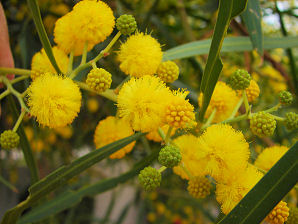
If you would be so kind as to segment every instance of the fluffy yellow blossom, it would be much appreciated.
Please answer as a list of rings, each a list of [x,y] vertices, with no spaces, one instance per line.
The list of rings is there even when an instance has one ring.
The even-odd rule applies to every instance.
[[[260,168],[267,171],[272,168],[273,165],[288,151],[288,147],[284,146],[271,146],[273,147],[268,147],[263,150],[257,158],[254,164],[259,168]]]
[[[249,146],[244,137],[242,133],[234,129],[229,125],[217,124],[219,125],[213,125],[207,128],[205,132],[198,138],[198,155],[199,159],[196,163],[200,163],[202,167],[206,170],[206,172],[218,181],[225,178],[224,177],[227,173],[232,172],[239,169],[243,169],[246,167],[250,152],[249,150]]]
[[[166,106],[169,100],[173,96],[171,92],[167,86],[157,77],[153,76],[144,76],[138,79],[134,78],[131,79],[123,85],[119,92],[117,99],[117,103],[119,111],[120,117],[121,117],[129,122],[134,130],[143,132],[152,131],[156,130],[164,125],[163,118],[165,111]]]
[[[94,138],[94,142],[96,146],[96,148],[99,148],[113,142],[129,136],[133,134],[133,131],[127,122],[122,119],[117,119],[116,117],[110,116],[105,119],[100,121],[97,126],[95,131]],[[135,144],[135,141],[122,148],[109,156],[112,159],[118,159],[122,158],[128,153],[132,150]]]
[[[287,88],[286,79],[285,81],[284,77],[280,74],[281,73],[272,67],[270,66],[266,66],[262,68],[261,69],[261,73],[265,76],[269,78],[269,83],[270,87],[272,87],[275,92],[278,93],[283,90],[286,90]]]
[[[258,97],[260,93],[260,90],[258,85],[256,81],[252,80],[251,79],[249,87],[245,89],[248,100],[248,102],[254,102]]]
[[[80,111],[81,103],[81,93],[79,87],[70,79],[48,73],[46,73],[41,76],[35,79],[31,84],[29,88],[28,97],[28,103],[30,110],[31,115],[35,116],[39,124],[53,128],[62,127],[67,125],[71,123]]]
[[[287,207],[287,203],[283,201],[280,201],[275,207],[267,216],[265,219],[268,223],[273,224],[283,224],[287,221],[289,214],[289,208]]]
[[[120,62],[120,68],[125,74],[137,77],[140,77],[146,75],[153,75],[156,71],[161,62],[162,58],[162,51],[159,42],[150,35],[142,33],[137,33],[130,36],[125,43],[122,44],[118,53],[118,58]]]
[[[200,150],[198,147],[198,141],[197,137],[194,136],[189,134],[190,135],[184,135],[177,137],[179,138],[174,139],[173,143],[179,147],[182,158],[181,162],[189,172],[192,176],[204,176],[206,173],[204,168],[200,162],[197,161],[199,161],[198,152]],[[180,176],[184,179],[189,179],[189,177],[185,172],[180,166],[177,166],[173,168],[173,169],[176,174]]]
[[[150,132],[146,135],[146,137],[149,141],[150,140],[157,142],[162,142],[162,139],[158,131],[159,130],[155,130]],[[161,128],[165,135],[167,133],[169,126],[170,125],[165,125],[161,127]],[[171,136],[175,134],[175,130],[176,129],[172,130]]]
[[[167,124],[173,127],[178,128],[185,128],[187,125],[189,123],[195,119],[194,108],[185,98],[188,93],[187,91],[181,90],[177,90],[179,91],[175,91],[173,96],[168,104],[166,108],[165,119]]]
[[[56,73],[56,71],[48,58],[46,53],[44,49],[43,49],[39,52],[38,52],[33,56],[31,64],[31,78],[34,79],[38,77],[42,74],[47,72]],[[59,67],[62,73],[66,73],[67,71],[69,58],[67,56],[62,50],[55,46],[55,47],[52,48],[54,56]]]
[[[230,116],[233,111],[233,110],[239,99],[237,96],[235,91],[223,82],[219,81],[216,85],[209,105],[206,112],[205,117],[209,117],[213,110],[216,109],[216,113],[214,117],[213,122],[216,123],[220,122],[226,119]],[[202,106],[203,94],[201,93],[198,100],[199,101],[199,105]]]
[[[74,18],[74,14],[70,12],[65,15],[57,20],[55,24],[54,33],[54,41],[56,42],[60,49],[61,49],[67,54],[69,54],[72,50],[75,56],[81,55],[83,51],[85,43],[84,41],[80,41],[75,38],[75,33],[73,25]],[[88,42],[87,50],[90,51],[94,46],[94,44]]]
[[[221,208],[224,214],[228,214],[240,201],[256,184],[263,176],[257,169],[249,165],[246,169],[237,169],[232,172],[230,172],[228,176],[226,176],[224,181],[217,183],[216,188],[216,200],[221,204]]]

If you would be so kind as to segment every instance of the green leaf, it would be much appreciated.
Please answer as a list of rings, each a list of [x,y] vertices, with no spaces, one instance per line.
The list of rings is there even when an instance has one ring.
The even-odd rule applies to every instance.
[[[261,11],[260,4],[259,0],[249,0],[247,4],[247,7],[245,11],[241,15],[249,33],[253,46],[253,48],[256,48],[259,54],[262,55],[263,53],[263,36],[261,22]]]
[[[231,14],[231,18],[232,18],[240,14],[245,10],[248,0],[234,0],[233,3],[233,9]]]
[[[201,40],[192,42],[175,47],[170,49],[166,51],[163,57],[163,61],[171,60],[187,58],[195,56],[200,55],[208,54],[210,45],[211,43],[211,39],[207,39],[205,40]],[[253,47],[249,37],[225,37],[222,47],[221,52],[235,52],[252,51]],[[291,36],[289,37],[276,37],[272,38],[268,37],[264,37],[264,49],[267,50],[279,48],[294,48],[298,47],[298,36]]]
[[[31,206],[36,203],[47,195],[51,192],[57,189],[61,186],[66,184],[68,180],[76,176],[96,163],[107,157],[113,153],[124,147],[135,140],[144,135],[144,133],[137,133],[133,135],[122,139],[121,139],[89,153],[84,156],[77,159],[69,165],[61,167],[35,184],[29,188],[29,195],[27,199],[19,204],[15,207],[6,212],[2,220],[1,224],[5,224],[7,223],[14,224],[23,210]]]
[[[219,222],[219,224],[245,224],[260,223],[267,215],[286,194],[294,187],[298,180],[298,141],[296,144],[288,150],[288,151],[268,172],[256,185],[240,202],[224,219]]]
[[[34,208],[20,219],[17,223],[20,224],[24,224],[30,222],[35,222],[39,221],[64,210],[72,206],[73,206],[81,201],[83,197],[92,196],[102,193],[111,189],[117,186],[118,184],[123,183],[137,175],[142,169],[151,164],[153,160],[157,158],[159,151],[159,149],[153,151],[150,155],[142,159],[142,160],[135,164],[133,168],[129,171],[117,177],[112,178],[103,180],[91,185],[83,187],[76,191],[67,191],[54,198],[53,200],[45,202],[45,203],[38,206]]]
[[[58,66],[52,51],[52,48],[49,40],[47,35],[42,21],[40,12],[37,0],[27,0],[28,6],[30,10],[36,27],[40,40],[47,55],[51,63],[55,69],[58,74],[62,74],[62,73]]]

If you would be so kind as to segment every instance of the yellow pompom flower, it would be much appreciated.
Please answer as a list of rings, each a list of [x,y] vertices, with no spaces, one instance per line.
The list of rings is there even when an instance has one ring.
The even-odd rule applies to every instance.
[[[220,124],[216,125],[213,125],[207,128],[205,132],[198,138],[198,152],[199,160],[196,162],[201,164],[204,168],[208,174],[218,181],[224,178],[225,174],[239,169],[243,169],[246,167],[250,152],[249,150],[249,146],[244,137],[242,133],[234,129],[229,125]]]
[[[257,169],[249,165],[246,169],[234,170],[231,173],[230,171],[228,176],[226,176],[224,181],[217,183],[216,188],[216,199],[221,205],[221,209],[224,214],[228,214],[240,201],[256,184],[263,176]]]
[[[231,114],[239,99],[237,96],[235,91],[223,82],[219,81],[216,85],[209,105],[206,112],[205,117],[209,117],[214,109],[216,109],[216,113],[214,117],[213,122],[216,123],[220,122],[228,118]],[[198,100],[199,101],[199,105],[202,106],[203,94],[201,93]]]
[[[96,148],[99,148],[113,142],[129,136],[133,134],[134,133],[133,131],[127,122],[122,119],[118,119],[114,116],[110,116],[105,119],[100,121],[97,126],[95,131],[94,138],[94,142],[96,146]],[[135,144],[135,141],[117,151],[109,156],[112,159],[118,159],[122,158],[128,153],[132,150]]]
[[[194,197],[195,198],[204,198],[210,194],[210,190],[212,186],[211,183],[206,177],[202,176],[192,177],[188,182],[188,186],[187,189],[190,195]]]
[[[104,41],[112,32],[115,24],[115,18],[111,9],[107,4],[101,1],[88,0],[84,0],[77,3],[74,7],[72,12],[74,15],[74,19],[73,23],[75,34],[75,38],[81,41],[90,43],[97,44]]]
[[[120,117],[121,117],[129,122],[134,130],[137,131],[148,132],[156,130],[164,125],[163,118],[165,113],[165,109],[168,103],[169,99],[173,96],[171,92],[167,86],[157,77],[153,76],[144,76],[138,79],[133,78],[124,84],[120,90],[117,99],[117,103]]]
[[[54,41],[56,42],[60,49],[61,49],[67,54],[69,54],[72,50],[74,54],[74,56],[76,56],[81,55],[83,51],[85,43],[85,41],[78,40],[75,36],[76,34],[74,26],[73,28],[74,15],[71,11],[65,15],[57,20],[55,24],[54,33]],[[89,43],[88,41],[87,50],[88,51],[89,51],[94,47],[94,43]]]
[[[30,110],[31,115],[35,116],[39,124],[53,128],[62,127],[67,125],[71,123],[80,111],[81,103],[81,93],[79,87],[70,79],[48,73],[45,73],[39,77],[34,80],[29,87],[28,98],[28,103]]]
[[[34,79],[38,77],[42,74],[47,72],[56,73],[56,71],[48,58],[46,53],[44,49],[43,49],[39,52],[38,52],[33,56],[31,64],[31,78]],[[55,46],[55,47],[52,48],[53,53],[57,63],[62,73],[66,73],[67,71],[69,58],[68,57],[62,50]]]
[[[280,201],[275,207],[267,216],[265,219],[268,223],[273,224],[283,224],[287,221],[289,214],[289,208],[287,207],[287,203],[283,201]]]
[[[146,75],[154,75],[156,71],[162,60],[162,56],[163,54],[159,42],[150,35],[142,33],[137,33],[130,36],[125,43],[122,44],[118,53],[118,58],[120,62],[120,68],[125,74],[137,77],[140,77]]]
[[[200,150],[198,147],[198,140],[195,136],[188,134],[189,135],[184,135],[177,137],[179,138],[174,139],[173,143],[179,147],[182,158],[181,163],[188,171],[192,176],[204,176],[206,173],[204,168],[200,162],[197,161],[199,161],[198,152]],[[188,174],[179,166],[173,167],[173,171],[182,178],[185,179],[189,179],[189,178]]]
[[[288,151],[288,147],[284,146],[271,146],[273,147],[268,147],[263,150],[259,155],[254,163],[257,167],[266,171],[270,170],[275,163]]]
[[[171,99],[166,108],[165,119],[167,124],[173,127],[178,128],[185,128],[187,125],[189,123],[195,119],[194,108],[185,98],[188,93],[187,91],[181,90],[183,91],[179,90],[174,92],[174,96]]]
[[[256,81],[252,80],[251,79],[249,87],[245,89],[248,100],[248,102],[253,102],[259,97],[260,91],[259,87]]]

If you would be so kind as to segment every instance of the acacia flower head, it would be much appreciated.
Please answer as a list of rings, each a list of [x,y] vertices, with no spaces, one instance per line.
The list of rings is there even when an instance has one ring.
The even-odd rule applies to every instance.
[[[273,165],[288,151],[288,147],[284,146],[278,146],[279,145],[275,146],[265,148],[261,153],[260,153],[255,161],[254,165],[266,171],[267,171],[272,168]]]
[[[67,125],[71,123],[80,111],[81,103],[81,93],[79,87],[69,78],[64,78],[60,76],[49,73],[45,73],[39,77],[34,80],[29,87],[28,98],[28,104],[30,108],[30,113],[35,116],[39,124],[53,128],[62,127]]]
[[[43,74],[47,72],[54,73],[56,73],[56,71],[52,65],[44,49],[43,49],[39,52],[38,52],[33,56],[31,64],[31,78],[34,79]],[[60,49],[56,46],[52,48],[53,53],[59,67],[62,73],[67,73],[68,63],[69,60],[67,55]]]
[[[214,123],[220,122],[228,118],[231,114],[239,99],[237,96],[235,91],[230,87],[223,82],[219,81],[216,85],[209,105],[206,112],[205,117],[209,117],[214,109],[216,109],[216,113],[213,120]],[[198,100],[199,101],[199,105],[202,106],[203,94],[201,93]]]
[[[168,87],[157,77],[151,76],[144,76],[138,79],[134,78],[131,79],[123,85],[119,92],[117,99],[117,103],[119,111],[120,117],[121,117],[129,122],[134,130],[144,132],[157,130],[159,126],[160,127],[164,125],[163,117],[165,113],[165,109],[168,103],[172,96],[172,94]]]
[[[120,68],[125,74],[137,77],[140,77],[146,75],[153,75],[156,71],[161,62],[163,53],[162,52],[161,47],[158,41],[150,35],[138,32],[129,37],[126,42],[122,44],[118,53],[118,58],[120,62]]]
[[[203,166],[207,173],[217,180],[217,181],[223,179],[226,173],[246,167],[250,152],[249,151],[249,146],[244,137],[242,133],[234,129],[229,125],[220,124],[216,125],[213,125],[207,128],[205,132],[198,138],[198,155],[199,159],[197,162]]]
[[[228,214],[240,201],[255,185],[262,177],[264,175],[257,170],[257,169],[252,166],[249,166],[245,169],[239,169],[229,173],[229,175],[225,177],[224,181],[217,183],[216,188],[216,200],[221,204],[221,208],[224,214]]]
[[[118,119],[114,116],[110,116],[100,121],[97,126],[95,131],[94,138],[94,142],[96,146],[96,148],[99,148],[103,146],[131,135],[134,133],[132,129],[128,123],[122,119]],[[109,156],[112,159],[118,159],[122,158],[128,153],[132,150],[135,144],[135,141],[117,151]]]

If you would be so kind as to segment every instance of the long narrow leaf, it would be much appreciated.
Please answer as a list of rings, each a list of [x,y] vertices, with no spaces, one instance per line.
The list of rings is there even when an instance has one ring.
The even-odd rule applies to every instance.
[[[261,9],[259,0],[249,0],[247,4],[247,7],[245,11],[241,15],[249,33],[250,38],[252,42],[254,49],[255,47],[261,56],[263,53],[263,36],[261,22]]]
[[[36,27],[40,40],[47,55],[51,63],[55,69],[58,74],[60,74],[62,73],[59,68],[53,54],[51,45],[46,33],[44,26],[42,22],[41,16],[37,0],[27,0],[28,6],[30,10]]]
[[[111,189],[115,187],[119,184],[124,182],[132,178],[139,173],[142,169],[151,164],[153,160],[157,158],[159,150],[155,150],[148,156],[144,158],[139,162],[135,164],[133,168],[129,171],[117,177],[112,178],[108,179],[102,180],[96,183],[82,188],[76,191],[67,191],[61,194],[54,199],[43,204],[35,208],[22,217],[17,223],[22,224],[39,221],[48,217],[56,214],[78,203],[85,197],[90,196],[90,197],[101,193]]]
[[[224,219],[219,222],[219,224],[245,224],[260,223],[266,216],[287,193],[294,187],[298,180],[298,141],[293,147],[292,146],[289,150],[269,171],[256,185],[240,202]]]
[[[107,157],[118,150],[124,147],[135,140],[144,135],[143,133],[138,133],[131,136],[122,139],[107,145],[99,149],[95,150],[76,160],[67,166],[63,166],[52,173],[35,184],[29,188],[29,195],[27,199],[19,204],[15,207],[6,212],[2,220],[1,224],[5,224],[7,223],[14,224],[23,210],[33,205],[50,193],[66,183],[69,180],[89,168],[96,163]]]

